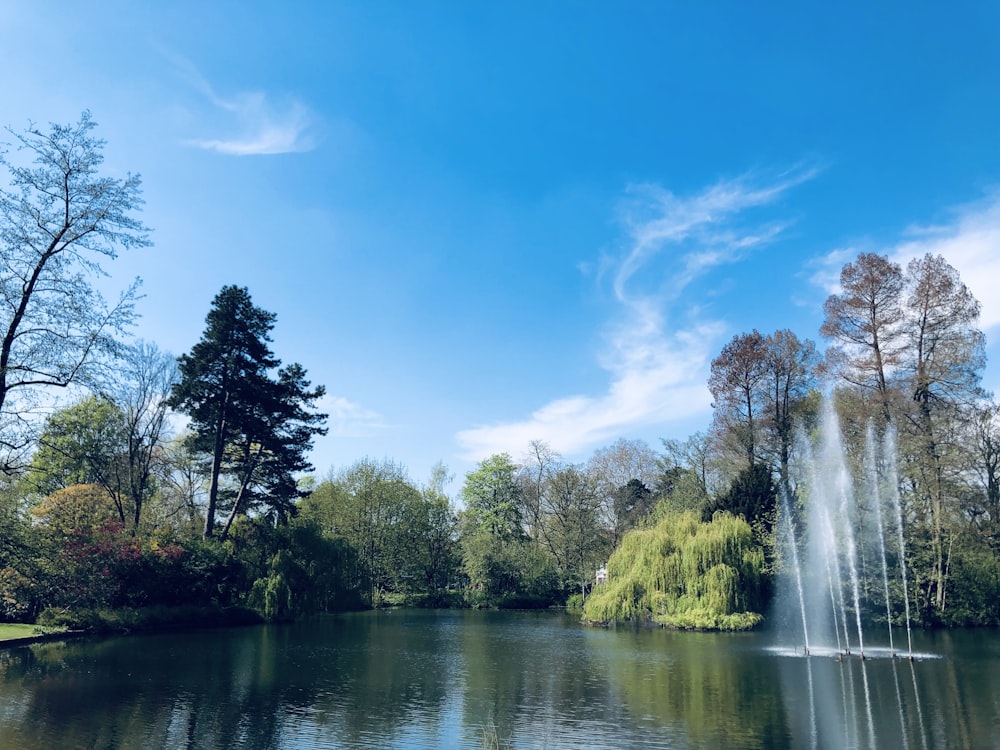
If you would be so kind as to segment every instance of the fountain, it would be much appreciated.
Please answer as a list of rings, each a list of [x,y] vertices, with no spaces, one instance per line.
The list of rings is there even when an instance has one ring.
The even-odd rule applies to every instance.
[[[892,589],[890,565],[898,572],[907,634],[908,658],[913,656],[902,518],[895,459],[895,441],[891,427],[880,441],[871,427],[866,431],[865,449],[855,478],[849,469],[837,417],[830,402],[825,401],[818,438],[814,443],[801,436],[799,446],[802,468],[799,486],[803,506],[798,521],[790,497],[780,497],[779,546],[786,572],[787,588],[781,601],[796,603],[795,624],[787,624],[782,635],[783,642],[794,641],[804,654],[854,656],[863,660],[879,656],[896,657]],[[888,646],[867,648],[865,623],[875,612],[869,603],[883,598]],[[888,540],[897,542],[892,560]]]
[[[891,741],[908,749],[910,737],[928,746],[913,659],[936,658],[931,654],[913,654],[902,511],[898,488],[895,435],[891,427],[880,438],[871,426],[866,432],[863,453],[849,462],[836,412],[826,399],[816,440],[799,439],[798,503],[784,493],[779,499],[779,518],[776,534],[783,571],[778,596],[779,645],[772,649],[781,655],[805,658],[782,667],[791,685],[806,685],[808,695],[792,696],[790,714],[809,722],[801,727],[801,740],[810,747],[876,747],[886,744],[887,738],[877,737],[869,670],[891,669],[901,733]],[[903,655],[909,660],[913,691],[904,688],[896,671]],[[904,655],[897,650],[893,630],[905,623],[908,649]],[[884,612],[885,630],[864,627]],[[872,645],[886,636],[887,645]],[[915,714],[903,706],[916,706]]]

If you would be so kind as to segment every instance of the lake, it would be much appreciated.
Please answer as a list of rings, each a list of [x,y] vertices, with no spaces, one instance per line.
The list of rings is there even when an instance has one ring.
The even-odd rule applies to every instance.
[[[798,648],[781,646],[769,633],[692,633],[628,628],[600,629],[582,627],[575,616],[557,612],[519,612],[394,610],[319,617],[300,623],[174,634],[52,642],[0,651],[0,748],[275,748],[601,748],[976,748],[995,747],[1000,729],[1000,649],[994,630],[914,633],[915,660],[893,658],[873,647],[867,660],[818,653],[806,658]]]

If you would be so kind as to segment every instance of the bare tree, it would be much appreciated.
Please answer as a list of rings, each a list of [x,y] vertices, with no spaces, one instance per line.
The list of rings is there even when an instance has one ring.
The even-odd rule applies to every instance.
[[[919,474],[918,497],[923,499],[929,514],[933,563],[932,583],[927,596],[939,612],[944,611],[948,563],[948,519],[954,514],[948,506],[953,494],[954,476],[964,461],[959,457],[965,450],[958,427],[968,407],[982,396],[980,378],[985,363],[983,334],[977,327],[980,305],[959,277],[959,273],[940,256],[928,254],[910,262],[907,269],[906,330],[907,344],[905,366],[909,375],[913,401],[916,407],[913,424],[916,439],[914,468]]]
[[[133,530],[139,527],[144,505],[152,491],[155,464],[168,437],[167,400],[179,376],[177,362],[173,356],[161,351],[153,344],[140,341],[128,348],[122,362],[121,375],[113,396],[121,411],[124,421],[126,444],[124,465],[126,472],[124,485],[131,501]]]
[[[804,416],[802,406],[807,404],[809,393],[816,385],[816,370],[819,360],[814,343],[808,339],[800,340],[791,330],[783,329],[766,336],[767,378],[767,425],[770,438],[770,450],[775,456],[778,469],[780,487],[787,492],[791,492],[789,469],[794,438],[796,417]]]
[[[545,442],[540,440],[532,440],[529,444],[529,451],[519,466],[519,480],[522,485],[523,519],[530,537],[538,542],[540,533],[545,490],[548,478],[559,466],[562,457]]]
[[[747,465],[751,467],[757,462],[760,445],[760,431],[765,409],[765,399],[768,368],[768,349],[766,340],[757,330],[748,333],[736,335],[712,362],[708,385],[713,397],[714,422],[717,433],[722,437],[724,445],[736,448],[746,459]]]
[[[644,441],[621,438],[611,445],[596,451],[587,464],[586,472],[593,477],[602,502],[607,523],[612,532],[615,545],[628,529],[630,521],[619,512],[622,508],[621,494],[631,481],[635,480],[648,488],[655,486],[659,470],[658,456]]]
[[[43,387],[64,387],[87,378],[87,368],[101,352],[115,349],[114,336],[132,321],[137,282],[126,290],[115,305],[108,306],[90,279],[101,274],[100,257],[114,258],[119,249],[149,245],[147,230],[133,215],[142,206],[139,175],[127,175],[123,180],[99,175],[105,142],[90,135],[95,125],[86,111],[75,125],[52,125],[46,133],[32,126],[20,134],[8,129],[17,142],[17,152],[29,157],[14,164],[0,151],[0,163],[9,173],[9,187],[0,189],[0,443],[7,451],[2,468],[10,470],[14,452],[29,445],[30,438],[19,429],[31,406],[31,396]]]
[[[840,276],[841,292],[830,296],[824,304],[825,320],[820,330],[822,335],[837,342],[828,349],[828,366],[849,383],[876,392],[885,422],[891,418],[889,391],[889,372],[899,364],[903,344],[900,328],[903,320],[902,297],[904,283],[901,267],[884,256],[872,253],[861,253],[855,261],[845,265]]]

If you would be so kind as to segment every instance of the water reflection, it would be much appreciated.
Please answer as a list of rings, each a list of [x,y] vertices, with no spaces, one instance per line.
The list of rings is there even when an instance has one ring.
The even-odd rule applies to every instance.
[[[197,748],[480,748],[483,728],[492,727],[515,748],[900,747],[910,749],[991,746],[1000,711],[991,697],[998,693],[1000,654],[992,633],[943,633],[924,636],[919,649],[937,658],[913,662],[896,659],[846,660],[773,651],[766,634],[707,634],[623,629],[587,630],[565,615],[549,613],[433,612],[400,611],[328,617],[294,625],[51,644],[0,651],[0,747]]]

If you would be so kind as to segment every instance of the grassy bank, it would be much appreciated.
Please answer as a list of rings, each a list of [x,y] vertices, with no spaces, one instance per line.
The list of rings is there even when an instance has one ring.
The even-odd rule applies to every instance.
[[[7,642],[17,642],[29,639],[44,638],[55,636],[67,632],[66,627],[45,627],[32,624],[10,623],[0,623],[0,646]]]

